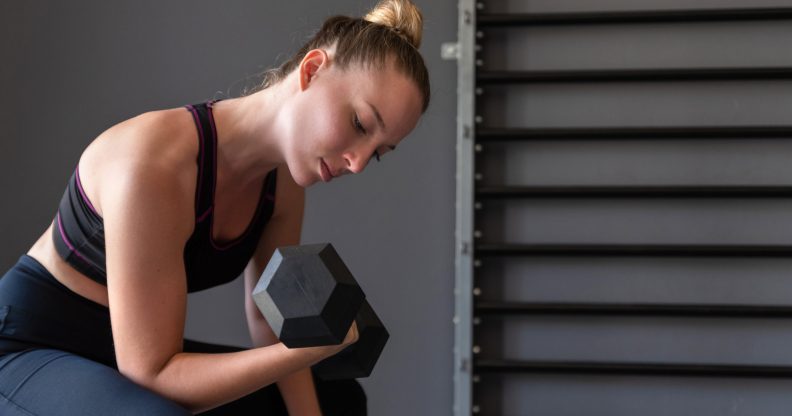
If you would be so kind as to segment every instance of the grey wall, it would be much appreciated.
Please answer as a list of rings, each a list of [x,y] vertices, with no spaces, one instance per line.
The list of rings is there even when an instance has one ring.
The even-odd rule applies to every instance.
[[[296,49],[329,14],[363,14],[372,4],[362,0],[310,1],[154,1],[114,2],[83,0],[65,2],[32,0],[0,3],[0,182],[3,191],[0,226],[0,268],[7,269],[27,250],[52,219],[68,178],[85,146],[100,132],[116,123],[144,111],[172,107],[216,97],[233,96],[256,80],[255,74],[278,63]],[[456,2],[419,1],[426,19],[423,52],[431,72],[433,103],[413,135],[380,164],[370,166],[364,174],[308,189],[303,242],[331,241],[364,287],[370,300],[389,329],[392,337],[372,377],[362,382],[369,395],[372,415],[438,415],[451,413],[451,383],[456,66],[439,59],[440,42],[456,39]],[[190,296],[187,336],[208,341],[250,345],[243,318],[241,281]]]

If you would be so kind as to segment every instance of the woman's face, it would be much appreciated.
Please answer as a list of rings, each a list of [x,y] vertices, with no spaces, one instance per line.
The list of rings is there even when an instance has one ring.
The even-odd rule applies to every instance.
[[[422,98],[415,83],[388,65],[386,69],[368,69],[352,66],[344,70],[336,69],[324,51],[316,50],[308,53],[298,71],[300,87],[291,106],[289,142],[286,146],[286,160],[292,175],[297,183],[304,187],[320,181],[328,182],[334,178],[345,174],[362,172],[369,162],[381,158],[394,149],[408,133],[414,129],[421,114]]]

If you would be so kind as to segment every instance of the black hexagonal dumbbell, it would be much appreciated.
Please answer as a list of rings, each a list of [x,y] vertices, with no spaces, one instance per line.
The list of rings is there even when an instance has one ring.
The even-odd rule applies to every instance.
[[[253,299],[279,339],[289,348],[341,344],[353,320],[358,324],[359,340],[337,354],[317,364],[313,370],[322,379],[355,378],[369,376],[389,336],[383,325],[367,302],[361,289],[333,247],[328,243],[277,248],[253,292]]]
[[[314,372],[321,378],[326,380],[360,378],[369,376],[390,335],[369,304],[364,300],[362,307],[355,319],[359,333],[359,340],[339,353],[320,362],[313,367]]]

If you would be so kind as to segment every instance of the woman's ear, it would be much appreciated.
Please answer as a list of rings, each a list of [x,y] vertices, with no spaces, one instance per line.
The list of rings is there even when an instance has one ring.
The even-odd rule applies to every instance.
[[[299,69],[299,81],[300,91],[307,89],[310,84],[314,79],[319,71],[329,65],[329,57],[326,51],[322,49],[314,49],[307,52],[300,64]]]

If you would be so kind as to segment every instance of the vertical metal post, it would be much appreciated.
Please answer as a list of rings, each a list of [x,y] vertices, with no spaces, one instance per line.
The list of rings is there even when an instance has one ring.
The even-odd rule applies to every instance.
[[[474,133],[475,47],[475,0],[459,0],[459,11],[457,58],[458,74],[457,144],[456,236],[455,295],[454,394],[454,416],[470,416],[473,410],[472,397],[473,348],[472,331],[473,308],[472,301],[474,249],[473,245],[474,195]]]

